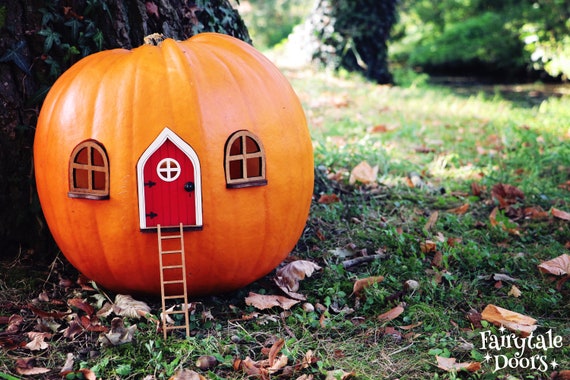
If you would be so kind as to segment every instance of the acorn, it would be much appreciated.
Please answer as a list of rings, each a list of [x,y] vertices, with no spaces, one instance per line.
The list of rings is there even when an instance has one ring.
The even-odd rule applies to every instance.
[[[201,370],[209,370],[216,366],[218,364],[218,360],[214,356],[208,355],[201,355],[197,360],[195,366]]]

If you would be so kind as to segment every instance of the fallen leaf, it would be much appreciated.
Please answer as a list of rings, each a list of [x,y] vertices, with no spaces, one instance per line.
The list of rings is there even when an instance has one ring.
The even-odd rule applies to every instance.
[[[26,358],[24,359],[16,359],[16,372],[21,375],[28,376],[43,374],[51,371],[50,369],[42,367],[35,367],[35,358]]]
[[[491,193],[492,197],[496,199],[499,203],[499,207],[502,209],[506,208],[511,205],[519,202],[525,199],[524,193],[519,189],[514,186],[500,183],[493,186]]]
[[[522,293],[519,288],[514,285],[512,285],[510,290],[507,294],[507,295],[512,296],[516,298],[520,297],[522,294]]]
[[[338,195],[333,193],[334,194],[323,194],[319,197],[318,202],[320,204],[330,204],[340,202],[340,197],[339,199]]]
[[[431,253],[436,251],[436,242],[435,242],[431,240],[427,240],[424,242],[420,242],[420,249],[422,253]]]
[[[560,210],[552,207],[550,211],[553,216],[559,219],[570,221],[570,213],[565,211]]]
[[[503,326],[513,332],[519,332],[523,337],[527,336],[537,328],[536,321],[534,318],[490,304],[488,304],[481,314],[482,319],[492,323],[497,326]]]
[[[570,255],[564,254],[555,258],[542,263],[538,265],[538,268],[541,273],[550,274],[557,276],[561,276],[570,274]]]
[[[115,301],[113,307],[114,313],[118,315],[131,318],[135,318],[146,317],[150,313],[151,309],[145,302],[140,301],[133,299],[130,295],[126,295],[116,294]]]
[[[382,322],[385,322],[390,321],[396,318],[404,312],[404,308],[402,304],[400,304],[392,309],[378,316],[377,319]]]
[[[350,378],[356,376],[356,373],[354,371],[348,372],[338,369],[340,370],[335,370],[327,371],[326,377],[325,380],[345,380]]]
[[[459,215],[462,215],[466,213],[470,207],[468,203],[466,203],[459,207],[447,210],[448,212]]]
[[[85,312],[85,314],[89,315],[93,315],[95,311],[95,309],[88,303],[85,300],[77,298],[72,298],[67,301],[67,302],[70,307],[74,307]]]
[[[427,222],[424,227],[425,230],[428,231],[432,229],[435,225],[438,219],[439,213],[438,211],[433,211],[435,212],[432,212]]]
[[[472,182],[471,185],[471,190],[473,195],[476,196],[480,196],[485,189],[485,188],[478,183],[476,182]]]
[[[104,333],[99,336],[99,341],[103,347],[107,347],[120,345],[131,342],[133,338],[134,333],[137,329],[137,325],[132,325],[126,328],[125,329],[124,324],[122,318],[116,317],[111,321],[111,328],[108,333]]]
[[[300,301],[288,298],[283,296],[271,295],[262,295],[250,292],[248,297],[245,298],[246,305],[254,306],[256,308],[260,310],[269,309],[273,307],[279,307],[285,310],[289,310],[291,307],[300,302]]]
[[[492,211],[489,216],[490,225],[494,227],[498,225],[498,223],[496,219],[497,214],[498,210],[498,207],[495,207]]]
[[[73,370],[74,362],[74,357],[73,353],[67,353],[66,357],[66,361],[63,366],[59,374],[71,372]]]
[[[363,161],[353,168],[350,174],[349,181],[350,184],[353,185],[357,182],[359,182],[366,185],[375,182],[377,179],[377,175],[379,167],[377,166],[372,167],[367,161]]]
[[[548,218],[548,212],[544,211],[541,207],[537,206],[538,207],[528,207],[524,208],[523,213],[525,217],[525,218],[530,219],[538,220],[539,219],[544,219]]]
[[[457,363],[455,358],[448,358],[437,356],[436,357],[438,369],[439,368],[449,372],[454,372],[460,370],[466,370],[470,372],[474,372],[481,369],[481,362],[471,362]]]
[[[27,335],[31,340],[30,342],[25,345],[25,347],[32,351],[41,350],[48,348],[49,345],[43,340],[48,339],[52,337],[52,334],[43,332],[28,332]]]
[[[8,322],[8,326],[4,331],[5,333],[10,334],[15,334],[19,332],[20,331],[20,327],[24,320],[22,316],[20,315],[14,314],[9,317]]]
[[[361,291],[376,283],[382,282],[385,278],[382,276],[372,276],[374,277],[369,277],[357,280],[355,282],[353,286],[353,294],[357,296],[359,296]]]
[[[298,260],[290,263],[279,269],[276,273],[274,280],[277,285],[287,294],[297,299],[304,300],[305,297],[296,293],[299,288],[299,281],[303,280],[305,277],[309,277],[316,271],[320,270],[322,268],[314,263],[304,260]]]
[[[386,125],[380,124],[378,125],[376,125],[371,128],[370,128],[369,132],[374,133],[385,133],[389,131],[388,127]]]

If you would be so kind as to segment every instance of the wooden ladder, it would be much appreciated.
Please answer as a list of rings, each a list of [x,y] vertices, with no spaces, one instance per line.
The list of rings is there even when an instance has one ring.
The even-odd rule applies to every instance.
[[[162,318],[162,324],[164,339],[166,339],[168,330],[179,329],[185,328],[186,336],[189,336],[189,324],[188,299],[186,281],[186,272],[184,243],[183,224],[180,223],[178,232],[169,233],[165,234],[161,229],[160,223],[157,227],[160,269],[161,294],[163,315]],[[177,325],[167,326],[167,316],[171,314],[184,314],[184,325]],[[167,311],[166,306],[166,300],[180,299],[184,301],[181,310],[175,310]]]

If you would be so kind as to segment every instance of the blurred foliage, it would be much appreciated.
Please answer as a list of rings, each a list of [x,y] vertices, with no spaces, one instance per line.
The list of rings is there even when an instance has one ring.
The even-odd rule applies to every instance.
[[[394,60],[431,69],[446,69],[473,70],[477,68],[487,71],[492,69],[498,74],[506,75],[511,74],[517,75],[534,70],[545,70],[549,75],[566,77],[570,76],[570,38],[568,34],[570,27],[570,3],[565,0],[444,0],[437,2],[425,0],[401,0],[399,6],[399,22],[394,29],[391,56]]]
[[[255,45],[259,49],[268,49],[278,44],[287,38],[295,26],[302,23],[312,7],[312,2],[304,0],[251,0],[247,1],[241,0],[240,3],[239,11],[247,26]]]

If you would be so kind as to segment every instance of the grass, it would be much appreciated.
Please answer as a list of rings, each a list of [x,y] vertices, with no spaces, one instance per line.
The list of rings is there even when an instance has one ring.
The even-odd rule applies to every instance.
[[[535,105],[508,98],[500,92],[465,93],[442,87],[396,87],[375,85],[349,74],[332,75],[307,69],[284,71],[304,104],[314,142],[316,173],[315,196],[307,226],[292,256],[318,263],[324,269],[302,282],[300,291],[316,311],[297,305],[287,312],[276,308],[259,312],[243,302],[248,292],[279,294],[267,278],[234,293],[201,299],[192,321],[192,338],[170,337],[165,342],[152,324],[126,318],[126,323],[137,323],[135,342],[103,349],[97,343],[98,333],[83,332],[71,341],[56,334],[45,351],[31,352],[19,347],[0,354],[0,378],[18,377],[14,366],[17,358],[34,357],[38,366],[60,371],[68,352],[76,353],[74,369],[89,368],[100,378],[138,379],[149,375],[165,380],[181,368],[193,369],[210,379],[246,379],[248,375],[234,368],[234,358],[266,359],[266,350],[279,338],[285,339],[282,350],[291,364],[300,363],[311,351],[315,359],[305,368],[299,367],[291,374],[270,377],[295,379],[302,375],[326,378],[328,371],[341,369],[359,379],[465,379],[549,379],[553,371],[513,366],[493,372],[492,364],[484,363],[480,332],[487,330],[500,337],[499,329],[483,321],[481,326],[466,316],[493,304],[538,319],[540,335],[549,329],[565,343],[548,351],[527,350],[524,357],[540,354],[561,364],[558,369],[570,370],[570,283],[558,288],[536,269],[539,263],[569,252],[570,222],[548,215],[540,220],[523,216],[524,207],[570,211],[570,192],[562,186],[570,179],[570,97],[550,97]],[[85,297],[94,304],[96,294],[75,288],[64,291],[47,272],[31,272],[21,263],[21,270],[4,272],[0,277],[2,316],[10,315],[37,297],[41,288],[65,297]],[[491,195],[494,184],[511,184],[524,192],[524,199],[497,213],[494,223],[489,214],[498,205]],[[482,369],[474,373],[450,372],[437,368],[436,355],[456,358],[459,362],[482,361]],[[378,179],[372,184],[348,184],[349,172],[363,160],[378,168]],[[370,255],[381,252],[385,258],[347,268],[342,265],[346,255]],[[367,288],[358,296],[352,293],[355,279],[384,275],[384,281]],[[220,364],[207,370],[198,370],[194,364],[199,355],[214,355]],[[405,304],[404,312],[394,320],[381,321],[376,317],[400,304]],[[316,201],[321,194],[337,194],[341,201],[325,205]],[[422,186],[410,187],[411,173],[421,180]],[[518,350],[504,348],[500,353],[515,358]],[[518,298],[508,294],[514,284],[522,293]],[[409,279],[420,284],[416,290],[405,288]],[[467,203],[468,209],[463,213],[448,212]],[[495,274],[507,275],[515,280],[493,280]],[[147,300],[157,315],[160,307],[156,301]],[[436,211],[439,216],[431,227],[425,226]],[[472,193],[473,182],[483,189],[480,195]],[[58,258],[57,267],[64,271],[68,264]],[[23,307],[21,314],[31,316]]]

